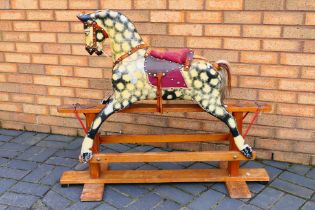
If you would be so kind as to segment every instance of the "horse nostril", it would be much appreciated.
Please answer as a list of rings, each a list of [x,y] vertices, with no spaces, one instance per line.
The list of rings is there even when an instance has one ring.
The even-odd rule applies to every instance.
[[[101,51],[96,51],[95,53],[99,56],[103,54],[103,52]]]
[[[91,55],[95,52],[95,49],[90,47],[87,47],[85,48],[87,52]]]

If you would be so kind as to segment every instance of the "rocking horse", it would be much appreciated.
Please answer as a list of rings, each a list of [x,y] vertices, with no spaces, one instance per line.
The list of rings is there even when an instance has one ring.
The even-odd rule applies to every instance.
[[[78,15],[78,19],[84,23],[86,50],[91,55],[95,53],[100,56],[103,52],[103,48],[106,38],[109,39],[112,58],[114,63],[112,76],[113,94],[107,99],[102,102],[107,105],[97,114],[84,139],[82,145],[80,159],[83,162],[88,162],[92,157],[92,152],[93,140],[103,122],[113,113],[120,111],[141,100],[152,99],[176,100],[174,99],[193,100],[205,111],[225,123],[230,130],[233,136],[235,144],[240,152],[248,159],[252,158],[252,150],[250,146],[244,143],[244,139],[240,134],[237,128],[235,120],[231,114],[227,111],[223,102],[226,88],[230,89],[230,67],[227,61],[218,61],[214,64],[209,63],[206,59],[201,59],[188,49],[184,49],[177,51],[160,52],[153,50],[149,51],[149,46],[145,44],[132,22],[125,16],[118,12],[110,10],[104,10],[93,13]]]

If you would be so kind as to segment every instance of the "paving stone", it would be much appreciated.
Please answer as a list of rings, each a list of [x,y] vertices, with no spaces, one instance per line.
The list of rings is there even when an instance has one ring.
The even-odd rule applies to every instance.
[[[206,187],[200,183],[178,183],[174,184],[175,187],[180,188],[180,189],[193,195],[195,195],[199,194],[207,189],[206,188]]]
[[[96,208],[94,209],[97,210],[117,210],[117,208],[115,208],[112,206],[106,203],[104,203],[102,204]]]
[[[8,207],[5,205],[1,205],[0,203],[0,210],[4,210]]]
[[[1,158],[0,156],[0,166],[4,165],[10,160],[6,158]]]
[[[17,151],[13,151],[5,150],[0,149],[0,157],[6,158],[10,158],[10,159],[15,157],[19,154],[21,153]]]
[[[16,183],[16,181],[11,179],[3,179],[1,180],[0,181],[0,194],[4,192]]]
[[[306,175],[306,176],[311,178],[314,179],[315,179],[315,167],[313,167]]]
[[[123,144],[109,144],[104,148],[108,148],[115,151],[120,152],[125,152],[131,148]]]
[[[62,166],[70,167],[74,167],[78,162],[78,160],[68,159],[70,158],[54,157],[55,156],[51,157],[44,163],[48,164]]]
[[[144,164],[138,168],[136,169],[139,170],[154,170],[158,169],[158,168],[149,164],[146,163]]]
[[[242,210],[262,210],[262,209],[252,205],[244,205],[239,209]]]
[[[38,201],[34,203],[32,207],[32,209],[41,210],[49,210],[49,208],[41,201],[43,200],[36,200]]]
[[[28,170],[32,170],[37,167],[38,164],[34,162],[28,161],[17,160],[14,160],[10,161],[7,165],[7,167],[15,169]]]
[[[22,179],[25,181],[39,183],[41,179],[49,174],[50,174],[54,167],[54,166],[44,164],[40,164],[36,169],[32,170],[33,171]]]
[[[315,208],[315,202],[309,201],[305,203],[305,205],[300,209],[303,210],[314,210]]]
[[[28,132],[24,132],[24,133],[13,139],[11,142],[13,142],[21,144],[30,145],[34,145],[36,144],[43,139],[49,135],[45,133]]]
[[[21,152],[25,150],[30,146],[26,145],[20,144],[9,142],[7,143],[6,143],[2,145],[1,144],[1,149],[12,151],[16,151]]]
[[[194,163],[187,168],[191,169],[205,169],[214,168],[214,166],[201,162],[196,162]]]
[[[80,154],[80,150],[61,150],[57,151],[54,155],[54,156],[67,158],[71,158],[77,160]]]
[[[60,141],[69,143],[70,142],[76,138],[73,136],[69,136],[54,134],[52,134],[48,136],[43,140],[46,141]]]
[[[282,170],[279,169],[274,167],[268,166],[265,167],[267,171],[269,176],[270,176],[270,180],[274,180],[281,172],[282,174]]]
[[[124,184],[120,185],[110,185],[110,189],[111,188],[114,190],[126,195],[127,196],[134,197],[132,198],[137,198],[148,192],[146,189],[140,187],[136,184]],[[107,187],[109,186],[108,184]]]
[[[254,182],[248,182],[247,184],[251,192],[256,193],[260,192],[260,191],[266,187],[265,185]]]
[[[224,194],[227,195],[227,190],[224,183],[216,183],[212,185],[211,188]]]
[[[7,178],[15,179],[19,180],[21,179],[29,173],[31,171],[27,171],[18,169],[13,169],[4,167],[0,167],[0,177]]]
[[[268,160],[264,160],[263,163],[277,168],[282,169],[287,169],[290,165],[289,163],[276,161]]]
[[[59,166],[56,167],[52,170],[50,174],[45,177],[41,179],[40,183],[49,185],[53,185],[58,181],[59,181],[60,178],[63,172],[68,170],[70,169],[65,167]]]
[[[43,199],[43,202],[48,206],[53,209],[60,210],[58,209],[63,209],[69,205],[70,203],[70,201],[62,197],[62,196],[52,190],[48,192]]]
[[[275,189],[268,187],[265,189],[260,193],[253,199],[249,202],[252,204],[262,208],[263,209],[268,209],[277,201],[284,195],[284,193]]]
[[[27,208],[23,208],[10,206],[5,210],[29,210]]]
[[[77,138],[74,139],[74,140],[69,143],[65,149],[69,149],[74,150],[72,149],[77,149],[81,148],[83,138],[81,137]]]
[[[80,200],[80,196],[83,188],[83,185],[69,185],[69,187],[60,187],[62,186],[58,183],[54,185],[53,190],[61,195],[66,198],[72,201],[76,201]]]
[[[109,168],[112,170],[133,170],[138,168],[142,166],[145,163],[111,163],[110,165],[109,163]]]
[[[315,201],[315,195],[314,193],[311,199],[313,201]]]
[[[169,200],[165,200],[159,204],[156,208],[153,209],[155,210],[170,210],[181,209],[181,206],[174,202]]]
[[[242,167],[247,168],[266,168],[266,165],[262,164],[261,162],[255,161],[247,161],[247,163],[246,161]]]
[[[149,164],[152,165],[160,169],[182,169],[185,167],[181,165],[176,163],[170,162],[153,162]]]
[[[150,194],[147,194],[143,197],[139,198],[138,200],[127,207],[126,210],[132,210],[147,209],[151,209],[155,206],[161,201],[161,197],[153,193],[148,193]]]
[[[80,201],[76,203],[65,209],[70,210],[89,210],[96,209],[94,208],[100,204],[101,203],[97,202],[80,202]]]
[[[189,204],[189,208],[190,208],[194,210],[205,210],[215,206],[225,197],[224,195],[211,189],[209,189],[198,197],[191,203]]]
[[[13,136],[17,136],[23,133],[24,131],[13,130],[5,129],[0,129],[0,134],[2,135]]]
[[[271,209],[272,210],[284,210],[282,209],[289,210],[295,210],[299,209],[299,207],[306,201],[302,199],[291,195],[286,194],[288,195],[285,195],[276,203],[275,204]]]
[[[45,147],[59,149],[66,149],[68,146],[68,144],[64,142],[50,141],[41,141],[35,145],[38,145],[36,146]]]
[[[236,199],[232,199],[227,197],[225,197],[223,201],[221,201],[217,207],[214,209],[219,210],[235,209],[239,209],[244,203],[241,201]]]
[[[19,182],[11,188],[10,187],[10,191],[12,191],[17,193],[32,194],[30,195],[40,196],[40,197],[44,195],[49,189],[49,187],[42,185],[31,183],[23,182]]]
[[[10,136],[0,135],[0,142],[7,142],[13,138],[14,137]]]
[[[161,185],[155,189],[155,192],[159,194],[161,197],[165,198],[170,199],[177,202],[181,204],[186,204],[192,200],[193,196],[187,193],[175,188],[170,186],[166,184],[162,184],[164,185]]]
[[[311,190],[307,188],[294,184],[285,181],[279,180],[281,179],[276,179],[271,183],[271,187],[272,186],[279,189],[297,196],[307,198],[311,198],[312,194],[313,194],[313,190]]]
[[[19,194],[15,193],[7,192],[0,197],[0,203],[3,204],[20,207],[25,208],[30,208],[38,199],[37,197],[30,195]]]
[[[283,172],[279,177],[280,179],[287,180],[291,182],[305,187],[308,188],[315,190],[315,180],[299,175],[288,172]]]
[[[132,148],[126,151],[129,153],[130,151],[130,153],[135,152],[147,152],[153,149],[154,147],[146,145],[143,145],[139,146]]]
[[[57,150],[52,148],[45,148],[41,147],[33,146],[17,157],[17,159],[27,160],[39,162],[43,162],[47,160],[50,156],[54,154]]]
[[[287,170],[292,172],[296,174],[303,175],[304,175],[309,171],[311,167],[309,166],[297,164],[294,164],[290,166]]]
[[[105,188],[104,196],[103,200],[116,207],[117,208],[123,208],[127,206],[132,202],[132,199],[131,199],[127,197],[122,194],[115,191],[110,188]]]

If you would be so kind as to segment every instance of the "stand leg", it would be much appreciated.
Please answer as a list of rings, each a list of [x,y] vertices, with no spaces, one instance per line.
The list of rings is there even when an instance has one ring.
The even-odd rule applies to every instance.
[[[247,185],[246,181],[234,181],[232,182],[226,182],[225,184],[229,194],[231,198],[251,198],[251,193]]]
[[[228,164],[228,171],[231,177],[232,176],[238,176],[239,173],[240,161],[229,161]],[[241,135],[242,133],[242,123],[243,113],[241,112],[235,112],[237,113],[233,113],[234,118],[235,118],[238,130]],[[234,142],[232,135],[230,135],[229,139],[230,147],[230,151],[238,151],[238,149]]]

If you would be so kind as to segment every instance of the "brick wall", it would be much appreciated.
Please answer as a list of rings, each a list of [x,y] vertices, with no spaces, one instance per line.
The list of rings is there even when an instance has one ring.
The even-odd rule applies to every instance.
[[[0,0],[0,117],[1,127],[8,128],[76,135],[83,135],[78,122],[71,116],[57,113],[56,107],[62,104],[98,102],[105,96],[111,93],[111,69],[112,62],[110,58],[90,56],[84,51],[83,31],[81,23],[75,17],[83,10],[87,12],[107,8],[119,10],[135,22],[137,28],[147,43],[156,48],[176,48],[189,47],[211,60],[226,59],[232,63],[232,80],[233,90],[227,101],[238,102],[251,100],[271,103],[273,108],[271,113],[261,115],[247,138],[257,151],[260,158],[309,164],[315,164],[315,122],[314,118],[315,112],[315,0],[309,0],[123,0]],[[223,124],[203,113],[167,114],[166,115],[118,114],[112,116],[103,128],[104,131],[130,133],[162,133],[171,132],[176,133],[216,131],[227,131]],[[168,146],[194,150],[225,149],[227,145],[197,144],[177,144]]]

